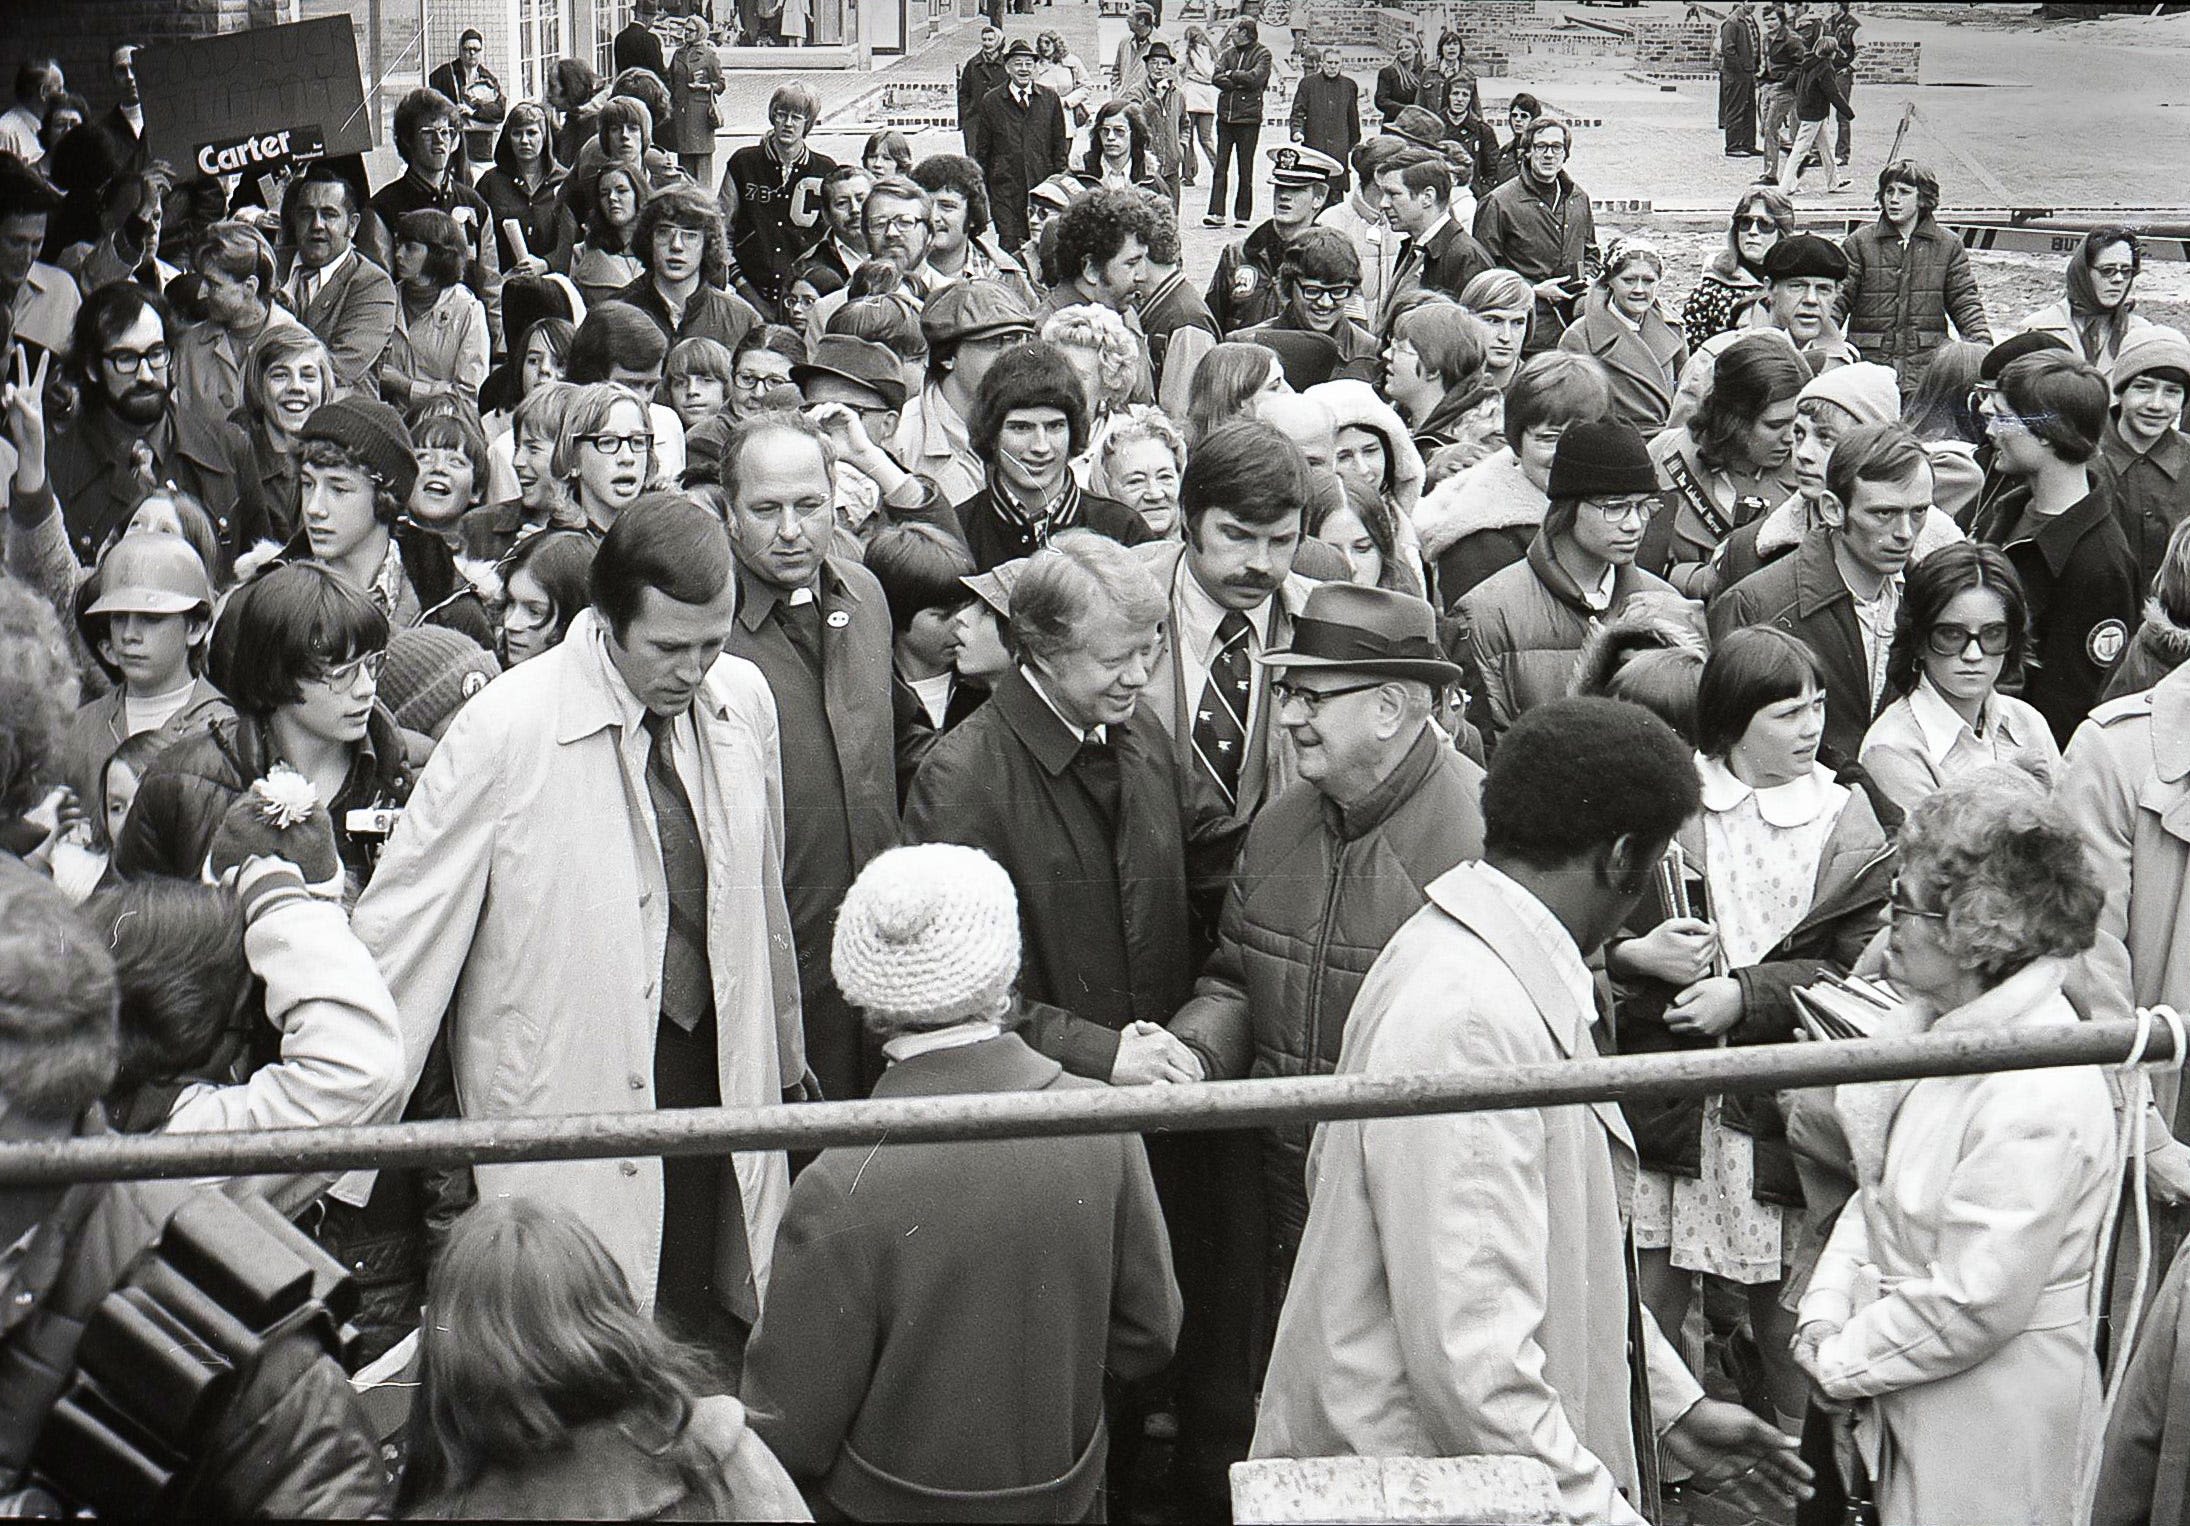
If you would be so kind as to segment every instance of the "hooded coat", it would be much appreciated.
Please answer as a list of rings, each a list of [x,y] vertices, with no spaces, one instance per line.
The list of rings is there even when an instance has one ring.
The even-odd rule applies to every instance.
[[[1414,520],[1425,558],[1435,565],[1440,600],[1449,609],[1463,596],[1500,570],[1523,560],[1549,506],[1544,491],[1527,477],[1510,446],[1505,446],[1431,489],[1415,507]]]

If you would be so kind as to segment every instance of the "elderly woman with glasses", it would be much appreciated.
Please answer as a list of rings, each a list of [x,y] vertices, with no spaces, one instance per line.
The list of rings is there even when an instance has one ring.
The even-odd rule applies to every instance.
[[[2120,1149],[2113,1101],[2102,1069],[2089,1065],[1842,1087],[1835,1100],[1861,1187],[1838,1221],[1801,1303],[1794,1353],[1824,1407],[1851,1407],[1855,1446],[1884,1526],[1957,1520],[2065,1523],[2077,1518],[2081,1460],[2101,1390],[2089,1334],[2094,1276]],[[2079,1021],[2061,987],[2071,961],[2094,943],[2103,896],[2079,833],[2057,808],[2010,780],[1962,780],[1925,800],[1903,826],[1885,966],[1919,1026],[1939,1034],[2043,1033]]]
[[[1997,546],[1958,541],[1909,567],[1887,664],[1887,690],[1896,696],[1864,735],[1859,762],[1877,789],[1907,813],[1951,779],[1998,762],[2016,763],[2047,784],[2059,773],[2060,752],[2042,714],[2000,686],[2018,686],[2030,653],[2028,608],[2020,577]]]

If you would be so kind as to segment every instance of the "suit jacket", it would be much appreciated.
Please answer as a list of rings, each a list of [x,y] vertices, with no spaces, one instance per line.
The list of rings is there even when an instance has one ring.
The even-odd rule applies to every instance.
[[[747,1354],[743,1392],[755,1427],[797,1480],[850,1520],[1083,1520],[1100,1501],[1105,1459],[1104,1376],[1130,1381],[1157,1371],[1172,1354],[1182,1313],[1164,1226],[1142,1144],[1131,1135],[1068,1138],[827,1149],[796,1182],[779,1241],[781,1274]],[[1011,1033],[977,1043],[921,1053],[891,1067],[874,1089],[877,1098],[1060,1091],[1090,1087]]]
[[[959,842],[985,850],[1009,872],[1018,890],[1023,947],[1020,989],[1025,997],[1072,1014],[1036,1042],[1071,1073],[1107,1081],[1115,1064],[1120,1030],[1133,1021],[1166,1022],[1189,996],[1194,971],[1179,764],[1162,724],[1145,704],[1108,732],[1121,786],[1118,820],[1111,823],[1076,760],[1080,740],[1016,668],[999,679],[989,702],[936,742],[916,777],[904,815],[909,840]]]
[[[1538,1457],[1552,1469],[1568,1519],[1635,1524],[1638,1473],[1628,1341],[1634,1311],[1626,1264],[1626,1214],[1637,1171],[1632,1139],[1615,1102],[1319,1124],[1310,1154],[1311,1210],[1264,1386],[1252,1451],[1255,1457],[1510,1454]],[[1543,934],[1489,880],[1494,868],[1463,862],[1428,886],[1428,904],[1401,927],[1370,970],[1353,1004],[1337,1069],[1343,1075],[1483,1072],[1596,1057],[1590,1013],[1558,974]],[[1646,1314],[1640,1318],[1651,1403],[1661,1428],[1683,1413],[1702,1393]]]
[[[1835,562],[1829,533],[1821,528],[1811,530],[1797,550],[1737,583],[1710,605],[1709,616],[1714,643],[1731,631],[1749,625],[1774,625],[1808,643],[1824,671],[1827,702],[1824,743],[1836,764],[1855,761],[1874,714],[1862,634],[1851,593]]]
[[[378,396],[377,372],[393,336],[398,297],[391,277],[357,250],[335,275],[322,283],[297,316],[329,347],[340,388]],[[293,267],[284,282],[294,277]]]
[[[1142,700],[1163,725],[1185,770],[1194,770],[1191,743],[1194,718],[1186,702],[1186,664],[1197,659],[1184,652],[1177,635],[1180,631],[1179,580],[1193,575],[1184,565],[1184,546],[1169,539],[1143,543],[1134,552],[1167,593],[1166,648]],[[1276,707],[1268,692],[1271,670],[1258,665],[1253,668],[1254,705],[1259,705],[1255,727],[1248,736],[1233,813],[1245,824],[1265,804],[1298,778],[1297,761],[1289,736],[1275,721]],[[1315,581],[1294,570],[1276,593],[1264,650],[1289,646],[1294,622],[1303,608]]]

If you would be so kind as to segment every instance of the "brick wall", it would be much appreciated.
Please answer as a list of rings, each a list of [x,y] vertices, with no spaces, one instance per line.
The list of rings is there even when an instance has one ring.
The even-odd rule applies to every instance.
[[[0,0],[0,36],[5,36],[11,65],[25,58],[48,55],[59,60],[70,89],[86,97],[96,114],[113,105],[117,98],[109,78],[108,59],[112,46],[125,40],[145,45],[234,31],[287,19],[285,0],[46,0]]]
[[[1683,70],[1709,67],[1715,27],[1705,22],[1691,23],[1684,21],[1642,21],[1634,24],[1633,56],[1636,66],[1644,70]]]

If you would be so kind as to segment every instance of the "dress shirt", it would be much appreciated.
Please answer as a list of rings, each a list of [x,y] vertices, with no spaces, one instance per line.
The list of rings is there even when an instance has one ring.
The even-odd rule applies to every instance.
[[[1042,681],[1032,668],[1022,666],[1020,671],[1030,687],[1080,744],[1092,740],[1098,745],[1108,745],[1107,727],[1100,724],[1091,729],[1084,729],[1066,717],[1046,691]]]
[[[1230,611],[1210,596],[1189,568],[1187,556],[1182,555],[1175,566],[1172,602],[1175,638],[1187,660],[1180,665],[1185,714],[1197,712],[1210,668],[1219,651],[1218,628]],[[1250,660],[1266,650],[1275,594],[1254,610],[1244,612],[1249,624],[1247,649]],[[1242,730],[1248,739],[1255,737],[1266,686],[1258,681],[1251,689],[1248,712],[1242,719]]]
[[[1869,681],[1869,705],[1874,716],[1884,692],[1887,662],[1901,599],[1901,578],[1897,575],[1884,581],[1876,598],[1867,602],[1851,595],[1863,639],[1865,663]]]

